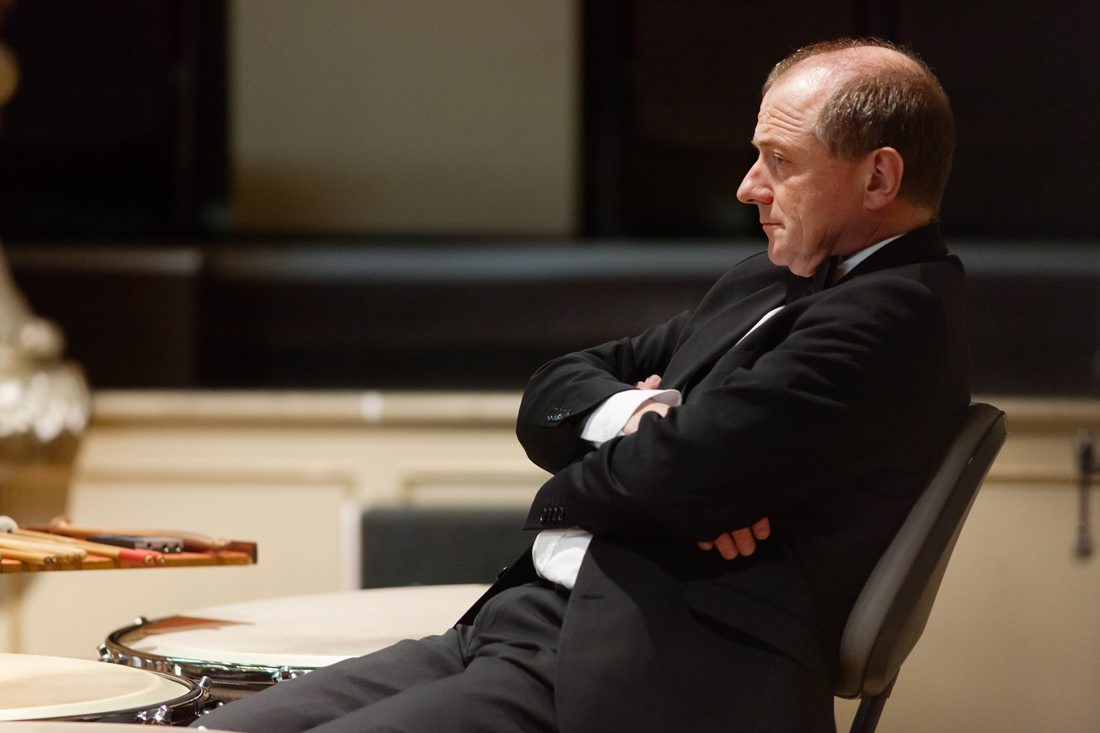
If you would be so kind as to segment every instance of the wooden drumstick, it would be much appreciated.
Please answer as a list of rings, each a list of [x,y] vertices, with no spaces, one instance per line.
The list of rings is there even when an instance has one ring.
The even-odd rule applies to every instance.
[[[27,537],[15,537],[11,535],[6,525],[0,525],[0,546],[29,551],[33,553],[45,553],[49,555],[56,555],[58,560],[66,562],[78,560],[84,555],[83,551],[48,540],[34,539]]]
[[[30,564],[45,565],[50,565],[57,564],[58,560],[56,556],[45,553],[27,551],[8,548],[4,548],[3,554],[0,557],[11,559]]]
[[[5,534],[0,537],[0,547],[35,553],[42,553],[46,555],[53,556],[60,562],[76,562],[82,559],[84,552],[80,550],[55,543],[49,543],[18,538]]]
[[[0,537],[0,548],[3,549],[5,557],[27,563],[42,565],[54,564],[58,562],[58,557],[51,553],[43,551],[24,548],[10,545]]]
[[[51,535],[46,535],[41,537],[23,536],[17,524],[11,517],[0,515],[0,538],[9,540],[8,544],[16,543],[15,549],[19,549],[56,554],[59,560],[66,562],[81,562],[87,553],[81,548],[64,544],[61,538]]]

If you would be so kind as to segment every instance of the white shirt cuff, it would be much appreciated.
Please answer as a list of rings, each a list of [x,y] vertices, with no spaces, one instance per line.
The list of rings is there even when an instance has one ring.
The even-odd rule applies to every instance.
[[[678,389],[634,389],[617,393],[608,398],[589,416],[580,437],[598,446],[607,441],[622,434],[622,429],[638,407],[647,400],[662,402],[674,408],[682,403],[682,396]]]
[[[591,533],[578,529],[544,530],[537,535],[532,550],[532,557],[538,575],[548,581],[559,584],[570,589],[574,587],[580,567],[592,538]]]

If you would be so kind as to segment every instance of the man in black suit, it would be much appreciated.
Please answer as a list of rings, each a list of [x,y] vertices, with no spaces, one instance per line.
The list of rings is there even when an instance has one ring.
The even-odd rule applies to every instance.
[[[525,391],[516,432],[532,460],[553,474],[537,494],[526,526],[540,530],[533,549],[449,632],[349,661],[227,707],[203,722],[215,729],[344,731],[830,731],[834,729],[830,679],[843,622],[859,590],[956,427],[969,400],[963,269],[946,251],[934,222],[953,154],[953,123],[947,99],[932,73],[913,56],[880,42],[838,41],[804,48],[776,66],[767,81],[753,141],[760,154],[737,191],[740,201],[757,206],[769,251],[736,265],[695,308],[641,334],[562,357],[539,368]]]

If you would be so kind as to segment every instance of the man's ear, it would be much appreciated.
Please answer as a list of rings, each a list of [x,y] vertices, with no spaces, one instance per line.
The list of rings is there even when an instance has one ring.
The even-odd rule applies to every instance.
[[[864,195],[866,208],[870,210],[880,210],[895,200],[899,193],[904,171],[904,162],[899,152],[891,147],[880,147],[869,153],[867,161],[868,173],[867,184]]]

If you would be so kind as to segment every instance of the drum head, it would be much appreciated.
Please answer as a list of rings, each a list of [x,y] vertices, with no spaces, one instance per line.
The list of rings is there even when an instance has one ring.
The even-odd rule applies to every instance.
[[[0,654],[0,721],[20,721],[78,717],[90,719],[110,713],[132,710],[152,710],[163,704],[188,696],[195,687],[189,683],[139,669],[70,658],[14,654]]]
[[[227,664],[306,669],[327,666],[347,658],[364,655],[405,639],[438,634],[451,627],[461,615],[487,588],[481,585],[444,585],[378,589],[282,597],[204,608],[118,631],[110,637],[108,646],[135,659],[203,660]],[[206,671],[214,679],[217,671]]]

